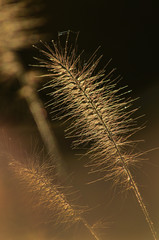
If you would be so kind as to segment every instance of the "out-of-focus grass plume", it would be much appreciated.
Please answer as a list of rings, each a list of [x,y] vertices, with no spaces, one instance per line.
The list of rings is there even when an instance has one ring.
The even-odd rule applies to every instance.
[[[35,14],[40,10],[38,6],[39,6],[38,2],[36,1],[24,0],[20,1],[6,0],[0,0],[0,49],[1,51],[10,50],[15,50],[30,46],[32,44],[38,41],[40,37],[39,31],[38,33],[37,29],[43,25],[44,21],[44,19],[40,17],[36,17]]]
[[[37,72],[31,71],[27,71],[19,54],[18,49],[22,50],[26,47],[31,47],[32,44],[37,42],[41,38],[43,38],[45,34],[43,34],[40,28],[44,25],[44,17],[38,16],[38,15],[41,10],[41,5],[40,1],[35,0],[31,1],[24,0],[20,2],[18,1],[7,0],[5,1],[1,0],[0,5],[0,76],[1,80],[9,80],[6,82],[11,82],[12,79],[17,80],[21,88],[19,92],[21,97],[25,99],[27,103],[38,128],[45,145],[50,155],[54,155],[53,149],[56,141],[53,135],[50,130],[49,124],[47,121],[43,105],[37,93],[37,84],[39,80]],[[57,143],[56,148],[57,150]]]
[[[41,37],[43,40],[44,34],[40,33],[39,29],[44,25],[45,19],[40,16],[38,16],[41,9],[41,5],[36,1],[24,0],[20,1],[8,0],[0,0],[0,69],[1,81],[8,76],[13,77],[17,72],[21,71],[21,66],[17,57],[15,54],[18,50],[23,49],[30,46],[34,43],[36,43]]]
[[[9,165],[16,175],[16,176],[26,190],[26,191],[31,193],[33,198],[33,207],[43,209],[46,211],[47,218],[57,224],[62,223],[70,224],[71,222],[74,223],[79,220],[79,213],[70,205],[63,192],[62,191],[62,186],[58,186],[58,185],[54,183],[54,179],[52,171],[50,175],[50,168],[44,165],[40,167],[32,161],[28,167],[14,159],[9,163]],[[52,178],[50,181],[50,177]]]
[[[34,208],[46,213],[45,214],[45,219],[52,222],[54,224],[59,224],[64,223],[66,227],[68,227],[76,223],[80,223],[86,228],[88,232],[93,238],[91,239],[100,240],[95,231],[94,227],[91,227],[87,222],[81,215],[82,213],[82,209],[80,210],[76,207],[70,204],[66,196],[61,190],[65,188],[54,183],[53,174],[52,167],[51,169],[45,164],[41,166],[35,165],[34,161],[29,162],[31,163],[30,167],[26,167],[23,163],[18,162],[13,158],[9,165],[15,174],[17,178],[22,184],[24,189],[26,189],[27,193],[30,192],[32,196],[32,203]]]

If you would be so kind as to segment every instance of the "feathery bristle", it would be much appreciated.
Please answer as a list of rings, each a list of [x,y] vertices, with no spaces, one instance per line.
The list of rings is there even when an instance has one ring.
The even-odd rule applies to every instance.
[[[62,187],[58,186],[57,184],[53,184],[50,180],[46,175],[48,175],[48,167],[47,170],[47,174],[46,174],[44,170],[44,165],[43,167],[37,166],[27,167],[21,163],[17,161],[13,160],[9,165],[14,172],[16,176],[20,181],[27,189],[27,191],[32,193],[33,195],[34,206],[32,207],[39,207],[45,210],[46,210],[47,214],[49,214],[50,219],[53,219],[55,223],[74,223],[80,220],[78,215],[80,213],[77,211],[70,205],[65,196],[62,192]]]
[[[45,55],[46,59],[38,59],[41,67],[47,68],[50,73],[51,80],[48,86],[54,90],[49,94],[55,96],[60,100],[62,110],[65,109],[67,114],[69,110],[69,119],[73,118],[74,120],[68,130],[67,136],[72,136],[78,138],[74,143],[74,147],[86,143],[91,142],[91,148],[88,153],[91,155],[91,165],[92,171],[104,171],[105,175],[103,179],[113,178],[115,183],[125,184],[127,189],[132,189],[143,212],[150,229],[155,240],[157,239],[155,230],[147,209],[144,203],[141,195],[130,171],[129,166],[135,162],[136,162],[140,153],[134,153],[134,141],[129,140],[130,137],[141,128],[136,126],[136,122],[132,115],[137,109],[132,110],[131,107],[133,100],[123,98],[123,94],[120,94],[120,89],[116,89],[116,83],[105,76],[105,69],[102,70],[95,74],[95,70],[99,62],[100,58],[96,58],[95,53],[82,67],[81,59],[81,55],[77,56],[75,48],[69,47],[68,48],[69,32],[68,32],[64,48],[62,48],[60,41],[56,43],[53,42],[53,48],[44,43],[46,50],[41,50],[39,51]]]
[[[67,41],[64,49],[58,44],[53,43],[54,50],[52,49],[45,43],[46,51],[40,50],[47,58],[47,60],[39,59],[40,63],[50,71],[50,76],[52,79],[47,86],[54,89],[50,94],[56,96],[57,100],[54,106],[61,105],[61,109],[65,111],[64,118],[69,113],[69,119],[73,118],[74,120],[67,132],[66,137],[70,137],[72,136],[78,140],[74,140],[74,147],[90,142],[92,146],[89,152],[91,155],[91,161],[90,165],[93,171],[103,171],[105,168],[105,178],[116,178],[115,181],[120,182],[120,180],[126,183],[127,175],[120,160],[119,151],[123,158],[126,165],[130,165],[137,161],[137,154],[133,154],[134,143],[127,139],[130,137],[128,136],[139,130],[131,116],[136,110],[127,111],[130,106],[131,108],[132,100],[120,99],[120,90],[115,90],[116,84],[112,79],[106,79],[104,75],[105,71],[104,69],[96,74],[94,72],[99,62],[100,58],[96,60],[94,55],[82,68],[80,59],[80,55],[76,57],[75,48],[69,49]],[[129,150],[125,149],[129,146]]]
[[[35,167],[34,163],[29,167],[27,167],[23,164],[13,159],[9,164],[9,165],[18,179],[23,185],[23,187],[26,186],[28,192],[31,192],[33,195],[33,203],[36,208],[46,210],[47,220],[49,217],[49,221],[54,222],[54,224],[58,224],[63,223],[68,227],[72,224],[79,222],[81,222],[95,240],[99,240],[99,239],[94,230],[86,221],[81,215],[82,210],[76,209],[70,204],[62,190],[64,187],[53,183],[48,176],[49,169],[48,166],[43,166],[41,167],[37,165]]]

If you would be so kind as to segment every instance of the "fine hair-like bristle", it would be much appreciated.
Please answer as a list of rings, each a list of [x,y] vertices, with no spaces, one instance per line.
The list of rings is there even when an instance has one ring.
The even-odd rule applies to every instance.
[[[63,192],[62,191],[62,187],[58,186],[58,185],[53,183],[53,180],[51,181],[48,176],[49,168],[45,168],[44,165],[41,167],[37,165],[33,164],[29,166],[25,166],[25,165],[19,162],[14,159],[14,160],[9,163],[9,165],[13,171],[16,176],[27,190],[27,191],[32,193],[33,197],[33,202],[34,206],[32,207],[37,207],[43,209],[48,213],[50,218],[54,217],[53,218],[53,219],[56,224],[63,223],[68,223],[66,224],[73,223],[79,221],[79,213],[70,205]],[[47,169],[47,174],[46,172]]]
[[[75,146],[91,141],[91,148],[88,153],[91,155],[91,168],[95,171],[100,171],[105,173],[105,179],[109,178],[113,178],[116,183],[122,183],[126,185],[127,189],[132,189],[148,223],[154,239],[157,239],[153,224],[151,220],[136,183],[129,169],[130,165],[136,162],[141,153],[134,153],[134,142],[128,138],[141,128],[136,126],[135,118],[133,119],[132,114],[137,110],[130,108],[132,104],[133,100],[130,99],[126,100],[122,92],[120,95],[120,89],[116,89],[116,82],[105,75],[105,69],[102,70],[95,74],[95,70],[101,57],[97,58],[95,54],[84,64],[81,63],[81,55],[76,55],[76,51],[75,47],[69,47],[69,31],[66,38],[65,46],[62,48],[60,40],[56,43],[54,41],[52,49],[48,44],[44,44],[46,50],[39,50],[45,55],[46,59],[38,59],[41,67],[47,68],[51,79],[47,87],[54,89],[50,94],[56,96],[57,101],[54,105],[58,105],[58,99],[61,106],[61,110],[65,109],[65,114],[62,116],[69,116],[68,119],[73,118],[73,122],[68,131],[67,136],[72,136],[78,138],[74,143]]]
[[[47,211],[47,218],[49,218],[49,221],[53,222],[56,224],[64,223],[66,227],[67,227],[78,222],[81,222],[95,240],[99,240],[99,239],[94,229],[89,225],[85,219],[81,216],[82,210],[77,209],[70,204],[62,190],[65,187],[53,183],[53,179],[51,180],[48,175],[49,171],[49,167],[45,165],[42,166],[36,165],[32,162],[31,166],[27,166],[19,162],[14,159],[8,163],[12,170],[18,179],[23,185],[23,187],[26,186],[28,192],[32,192],[34,199],[33,204],[37,207],[43,209]]]
[[[133,141],[129,140],[129,136],[140,129],[136,124],[135,120],[130,116],[138,109],[132,109],[128,111],[132,104],[133,100],[129,99],[121,98],[120,93],[120,89],[116,89],[116,82],[104,76],[105,69],[95,74],[94,73],[100,59],[95,60],[95,54],[81,67],[80,55],[76,57],[75,48],[69,49],[66,42],[65,48],[62,48],[59,41],[57,44],[53,42],[54,49],[52,49],[46,44],[47,51],[40,50],[47,58],[47,60],[39,60],[50,72],[51,80],[46,87],[52,88],[54,90],[49,94],[56,96],[57,101],[54,106],[61,105],[61,110],[66,112],[62,116],[64,119],[69,114],[68,121],[73,117],[73,122],[66,131],[67,132],[66,137],[72,137],[77,139],[73,141],[73,146],[83,145],[86,143],[91,142],[91,147],[88,152],[91,157],[91,161],[90,165],[93,171],[105,171],[105,178],[113,178],[117,184],[117,182],[123,182],[131,187],[129,177],[125,168],[137,161],[137,156],[141,153],[133,153],[134,145]]]

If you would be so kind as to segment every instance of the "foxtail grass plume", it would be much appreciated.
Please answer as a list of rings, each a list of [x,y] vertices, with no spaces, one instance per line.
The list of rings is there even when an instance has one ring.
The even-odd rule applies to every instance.
[[[45,33],[40,33],[40,27],[42,27],[46,21],[43,17],[39,16],[42,11],[42,6],[41,1],[33,0],[24,0],[20,1],[12,0],[0,0],[0,80],[3,81],[9,80],[11,82],[12,79],[17,79],[21,86],[20,95],[26,100],[32,115],[35,121],[42,139],[43,140],[49,155],[54,156],[55,154],[55,149],[59,153],[55,155],[60,155],[57,145],[55,135],[51,133],[51,129],[48,122],[46,117],[43,113],[44,108],[42,103],[37,93],[37,84],[39,80],[36,75],[36,72],[30,71],[27,72],[18,54],[17,50],[22,49],[26,47],[30,47],[34,43],[41,38],[46,37]],[[56,158],[61,159],[61,156],[56,156]],[[58,164],[60,161],[58,159]],[[62,169],[60,165],[60,170]]]
[[[37,13],[37,4],[36,0],[32,1],[28,0],[17,1],[13,0],[0,0],[0,50],[15,50],[29,46],[34,43],[39,39],[39,35],[37,29],[37,28],[41,27],[45,20],[39,17],[33,17],[32,13],[33,14]]]
[[[47,218],[51,218],[48,220],[57,224],[64,223],[68,226],[77,222],[81,222],[95,240],[100,240],[96,234],[94,230],[86,221],[81,215],[83,210],[78,210],[70,204],[62,190],[65,188],[61,186],[54,183],[55,179],[51,179],[49,175],[50,169],[48,166],[44,165],[40,166],[33,163],[28,166],[17,161],[14,159],[8,163],[17,178],[21,183],[27,190],[27,192],[31,192],[33,195],[33,202],[34,206],[42,209],[46,210]]]
[[[36,43],[39,38],[43,38],[45,35],[40,33],[39,28],[44,25],[45,20],[41,17],[38,17],[38,14],[41,9],[39,2],[35,0],[31,1],[32,0],[24,0],[20,1],[12,0],[0,0],[0,74],[2,75],[1,80],[3,80],[8,77],[13,78],[16,73],[20,73],[22,71],[20,62],[16,54],[16,51],[28,47],[34,43]]]
[[[89,142],[91,143],[91,147],[88,152],[91,160],[90,166],[91,168],[91,172],[104,172],[105,175],[103,179],[107,179],[110,178],[114,180],[115,184],[119,183],[125,185],[127,189],[132,189],[148,223],[154,239],[157,239],[153,224],[133,177],[129,169],[130,166],[136,164],[141,153],[135,153],[134,150],[136,142],[130,140],[130,137],[141,128],[136,125],[136,121],[132,115],[138,109],[132,109],[133,100],[125,97],[121,89],[116,89],[117,82],[109,77],[112,74],[106,74],[105,68],[97,72],[96,69],[101,58],[102,57],[96,58],[96,51],[91,58],[83,63],[81,60],[81,54],[77,55],[76,50],[76,46],[72,46],[69,42],[69,30],[68,32],[64,47],[62,45],[60,39],[56,42],[52,41],[52,47],[45,43],[45,49],[38,50],[46,57],[41,59],[37,58],[39,62],[39,66],[45,68],[49,71],[50,81],[45,87],[50,89],[50,94],[58,100],[52,104],[54,109],[54,104],[60,106],[61,111],[65,111],[62,115],[69,120],[73,119],[72,123],[67,131],[67,137],[72,137],[77,139],[73,142],[75,147]]]
[[[21,163],[17,161],[13,160],[9,165],[14,172],[17,177],[20,181],[23,186],[27,189],[27,191],[32,193],[33,194],[34,202],[35,205],[32,207],[38,207],[36,206],[43,208],[48,211],[50,211],[48,213],[53,215],[54,219],[56,219],[57,223],[61,223],[63,222],[68,223],[72,222],[73,223],[79,220],[78,214],[68,202],[65,196],[62,192],[62,187],[59,186],[53,183],[53,179],[52,178],[52,182],[48,177],[49,168],[41,167],[37,165],[35,166],[32,165],[28,167]]]

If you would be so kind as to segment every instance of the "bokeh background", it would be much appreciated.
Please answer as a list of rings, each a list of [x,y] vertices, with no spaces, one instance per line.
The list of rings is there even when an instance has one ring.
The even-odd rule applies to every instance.
[[[78,46],[79,50],[85,49],[84,56],[89,57],[100,45],[99,54],[104,54],[100,64],[101,68],[111,59],[108,69],[116,68],[116,76],[121,75],[122,79],[117,86],[128,85],[131,90],[131,98],[140,97],[133,105],[141,107],[136,115],[146,115],[139,121],[139,125],[146,121],[146,127],[134,137],[145,141],[139,148],[144,151],[159,147],[159,94],[158,39],[158,29],[159,23],[157,1],[123,1],[91,0],[85,1],[54,1],[49,0],[37,1],[32,0],[33,5],[28,19],[34,17],[39,17],[45,19],[43,25],[38,28],[39,36],[30,40],[27,45],[14,50],[26,71],[34,68],[29,65],[37,62],[32,58],[40,53],[31,46],[35,43],[40,47],[39,40],[41,39],[49,42],[53,39],[57,39],[58,34],[70,30],[75,34],[79,31]],[[39,154],[39,158],[43,158],[38,151],[44,147],[35,123],[25,100],[20,93],[21,86],[18,79],[10,69],[5,74],[1,67],[0,78],[0,126],[1,130],[0,143],[1,148],[0,161],[0,210],[1,214],[0,221],[0,240],[24,239],[29,240],[35,239],[44,240],[57,239],[55,240],[92,239],[82,226],[74,226],[69,229],[63,230],[64,226],[52,227],[52,223],[38,224],[31,212],[26,211],[19,199],[21,194],[7,167],[7,159],[4,152],[9,152],[19,158],[34,156],[34,154]],[[151,240],[152,237],[141,211],[132,192],[124,192],[121,188],[113,187],[111,181],[105,182],[98,182],[89,185],[85,184],[95,178],[87,174],[89,169],[84,168],[85,161],[79,161],[72,153],[70,141],[66,141],[64,137],[64,127],[59,126],[59,122],[55,121],[50,123],[55,133],[59,145],[66,162],[69,177],[72,181],[73,187],[77,190],[76,203],[83,206],[88,206],[85,215],[90,225],[99,221],[101,226],[96,229],[101,236],[101,240]],[[134,172],[135,177],[156,228],[159,234],[159,193],[158,188],[159,176],[158,149],[145,154],[145,159]],[[39,96],[45,105],[49,99],[46,91],[39,91]],[[45,114],[49,120],[52,118],[48,107]],[[41,88],[44,80],[40,80],[37,85],[37,89]],[[11,1],[18,5],[18,1]],[[8,16],[12,20],[12,13]],[[5,36],[0,40],[5,41]],[[4,58],[0,59],[3,64]],[[12,31],[13,27],[8,31]]]

